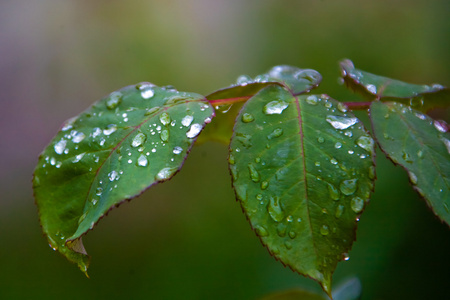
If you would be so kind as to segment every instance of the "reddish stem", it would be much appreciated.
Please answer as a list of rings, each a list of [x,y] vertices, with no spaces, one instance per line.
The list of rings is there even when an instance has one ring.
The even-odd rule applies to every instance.
[[[248,96],[231,98],[217,99],[213,100],[209,100],[209,103],[214,106],[230,104],[239,103],[237,102],[242,102],[246,101],[253,96],[252,94],[252,96]]]

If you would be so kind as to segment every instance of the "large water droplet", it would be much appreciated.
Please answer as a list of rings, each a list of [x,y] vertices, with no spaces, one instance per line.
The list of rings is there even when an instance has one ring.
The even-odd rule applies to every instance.
[[[184,116],[181,122],[183,126],[188,127],[190,126],[194,118],[194,117],[190,115],[186,115],[185,118]]]
[[[160,115],[159,119],[160,121],[163,125],[167,125],[170,124],[171,120],[171,119],[170,115],[166,112],[164,112]]]
[[[351,199],[351,208],[355,213],[359,213],[363,210],[364,206],[364,200],[361,198],[359,197],[355,197]]]
[[[276,100],[268,103],[263,107],[263,112],[268,115],[275,114],[281,114],[289,105],[289,104],[282,100]]]
[[[312,95],[311,95],[307,97],[305,101],[309,104],[312,105],[317,105],[318,101],[319,101],[317,97],[318,96]]]
[[[189,130],[186,134],[187,137],[190,138],[194,138],[200,133],[202,129],[202,125],[197,123],[193,123],[195,124],[192,124]]]
[[[283,135],[283,129],[279,128],[275,128],[277,129],[273,129],[275,130],[267,136],[267,139],[273,139],[279,137]]]
[[[377,95],[377,88],[376,86],[372,84],[368,84],[367,86],[366,84],[366,89],[371,93],[375,95],[376,93]]]
[[[177,170],[177,168],[175,167],[167,167],[160,170],[155,177],[155,179],[159,181],[164,180],[166,180],[170,178]]]
[[[54,149],[57,154],[62,154],[64,152],[67,142],[67,141],[63,139],[61,140],[54,145]]]
[[[121,103],[122,97],[122,93],[115,91],[116,92],[112,92],[109,96],[109,98],[106,102],[106,107],[111,110],[115,108]]]
[[[363,149],[370,153],[372,153],[373,152],[374,142],[372,138],[368,136],[362,135],[356,140],[356,144]]]
[[[339,200],[340,196],[340,192],[339,191],[335,186],[330,183],[328,183],[328,189],[330,196],[331,199],[335,200]]]
[[[284,214],[281,207],[280,201],[278,197],[270,197],[270,201],[268,206],[268,210],[269,214],[271,217],[275,222],[279,222],[283,220],[284,216]]]
[[[107,136],[108,136],[113,133],[117,130],[117,126],[115,124],[111,124],[109,125],[108,125],[106,129],[103,130],[103,134]]]
[[[134,147],[138,147],[140,146],[146,141],[147,137],[144,133],[138,133],[133,139],[131,143],[131,146]]]
[[[138,158],[137,163],[138,166],[140,166],[144,167],[148,165],[148,160],[145,155],[141,154]]]
[[[170,134],[169,135],[169,130],[167,129],[165,129],[161,131],[160,135],[160,139],[164,142],[168,142]]]
[[[345,180],[341,182],[340,187],[341,192],[345,195],[350,195],[354,194],[357,188],[357,183],[358,179],[351,179],[349,180]]]
[[[256,225],[255,228],[254,228],[257,235],[263,237],[268,236],[269,234],[267,230],[264,226]]]
[[[245,123],[249,123],[253,121],[254,121],[254,116],[252,114],[248,113],[244,113],[242,116],[242,121]]]
[[[177,146],[173,148],[173,153],[177,155],[181,153],[183,150],[180,146]]]
[[[346,129],[355,124],[359,121],[358,120],[357,118],[350,118],[341,116],[329,115],[326,117],[326,121],[331,124],[334,128],[342,130]]]
[[[434,124],[434,126],[438,131],[443,133],[447,132],[447,126],[445,122],[441,120],[442,121],[435,120],[433,124]]]
[[[329,234],[329,227],[327,225],[323,225],[320,229],[320,233],[325,236]]]
[[[248,166],[250,178],[253,182],[259,182],[260,180],[260,175],[258,171],[256,170],[255,166],[251,163],[249,163]]]
[[[113,170],[114,171],[111,171],[108,175],[110,181],[113,181],[117,179],[118,175],[119,175],[117,171]]]
[[[153,85],[151,84],[144,84],[139,87],[139,88],[141,91],[141,97],[145,99],[149,99],[153,97],[155,93],[153,89]]]
[[[77,132],[73,137],[72,141],[75,143],[79,143],[86,137],[84,133],[82,132]]]

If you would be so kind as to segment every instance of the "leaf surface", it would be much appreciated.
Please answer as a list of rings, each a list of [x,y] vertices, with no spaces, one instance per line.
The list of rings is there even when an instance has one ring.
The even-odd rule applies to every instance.
[[[361,122],[342,104],[325,95],[315,95],[293,96],[291,92],[279,86],[271,86],[262,90],[245,104],[237,118],[230,146],[229,165],[236,195],[252,227],[271,254],[295,271],[318,281],[326,292],[330,295],[331,287],[331,276],[338,261],[345,259],[355,238],[356,222],[369,199],[375,177],[373,141],[366,132]]]
[[[393,162],[402,166],[408,173],[415,190],[423,197],[436,215],[443,221],[450,225],[450,215],[449,211],[450,203],[450,134],[445,124],[434,120],[422,113],[407,106],[394,102],[381,103],[379,100],[371,103],[370,114],[376,139],[381,148]]]
[[[446,107],[450,106],[450,89],[439,84],[427,85],[422,85],[412,84],[366,72],[355,68],[353,64],[349,59],[341,61],[340,65],[343,78],[347,86],[369,99],[379,99],[383,101],[396,101],[410,105],[419,110],[426,111],[435,107]]]
[[[261,300],[325,300],[325,297],[322,296],[308,291],[296,289],[294,290],[290,290],[271,294],[260,299]]]
[[[51,247],[65,255],[70,260],[77,263],[82,271],[86,272],[89,260],[80,237],[89,230],[111,209],[127,199],[134,197],[153,184],[170,179],[181,167],[197,136],[205,125],[214,115],[214,109],[201,95],[157,87],[147,82],[134,86],[126,87],[109,95],[78,116],[68,121],[62,128],[41,155],[34,174],[33,183],[35,198],[39,209],[41,225],[48,238]]]

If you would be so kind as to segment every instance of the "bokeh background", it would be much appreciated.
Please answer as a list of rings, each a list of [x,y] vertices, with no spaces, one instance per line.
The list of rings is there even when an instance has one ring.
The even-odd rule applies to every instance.
[[[299,287],[319,292],[319,285],[294,273],[272,258],[256,238],[234,198],[227,169],[225,144],[207,143],[194,148],[183,169],[172,181],[150,189],[140,197],[111,212],[83,241],[92,258],[89,280],[72,264],[50,249],[41,232],[31,187],[31,176],[39,154],[65,120],[79,113],[94,101],[123,86],[149,80],[158,85],[171,84],[182,90],[205,94],[232,83],[239,74],[258,75],[278,63],[317,69],[325,77],[320,92],[326,92],[336,99],[354,100],[359,98],[338,84],[338,61],[343,58],[352,58],[356,66],[365,70],[415,83],[439,83],[450,86],[450,0],[363,1],[359,0],[250,0],[246,1],[170,0],[159,1],[77,0],[1,0],[0,8],[0,299],[255,299],[272,292]],[[450,229],[438,221],[409,186],[407,176],[379,154],[376,191],[360,222],[357,237],[348,262],[340,262],[333,283],[338,284],[350,276],[357,276],[362,282],[364,299],[447,299],[450,276]],[[443,118],[448,118],[448,112],[435,112]]]

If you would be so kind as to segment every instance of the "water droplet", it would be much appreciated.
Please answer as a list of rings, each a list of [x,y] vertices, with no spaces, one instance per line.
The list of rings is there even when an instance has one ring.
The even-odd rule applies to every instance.
[[[351,179],[349,180],[345,180],[341,182],[340,187],[341,192],[345,195],[350,195],[354,194],[357,188],[357,183],[358,179]]]
[[[270,183],[266,181],[262,181],[261,184],[261,189],[264,190],[268,188],[269,184]]]
[[[327,101],[326,99],[324,106],[329,109],[330,108],[332,107],[332,103]]]
[[[362,135],[356,140],[356,144],[363,149],[368,152],[371,153],[373,152],[374,142],[372,138],[368,136]]]
[[[366,84],[366,89],[371,93],[375,95],[377,94],[377,88],[376,86],[372,84],[368,84],[367,86]]]
[[[435,120],[434,123],[433,122],[435,128],[439,131],[443,133],[447,132],[447,126],[445,122],[441,120],[442,121]]]
[[[355,197],[351,199],[351,208],[355,213],[359,213],[363,210],[364,206],[364,200],[361,198],[359,197]]]
[[[228,159],[229,164],[233,165],[235,164],[235,160],[234,156],[230,151]]]
[[[122,97],[122,93],[115,91],[116,92],[112,92],[109,96],[109,98],[106,102],[106,107],[111,110],[115,108],[121,103]]]
[[[318,162],[315,162],[315,166],[319,167],[321,165],[320,162],[316,161]]]
[[[338,149],[340,149],[342,147],[342,143],[338,142],[335,144],[335,148]]]
[[[306,98],[306,102],[311,105],[317,105],[318,101],[318,100],[317,96],[313,95],[311,95]]]
[[[409,171],[408,173],[410,180],[412,184],[416,185],[418,181],[417,177],[413,172]]]
[[[252,146],[251,137],[251,135],[247,134],[240,133],[236,133],[236,140],[237,140],[246,148],[248,148]]]
[[[415,116],[420,119],[422,120],[426,120],[427,118],[424,114],[420,113],[415,113]]]
[[[327,225],[323,225],[320,229],[320,233],[325,236],[329,234],[329,227]]]
[[[255,182],[255,183],[260,181],[260,175],[258,171],[256,170],[255,166],[251,163],[249,163],[248,166],[250,177],[253,182]]]
[[[283,223],[279,223],[277,226],[277,234],[281,237],[282,237],[286,236],[287,226]]]
[[[117,171],[113,170],[114,171],[111,171],[108,175],[110,181],[112,181],[117,180],[115,179],[119,176],[118,175]]]
[[[107,128],[103,130],[103,134],[107,136],[108,136],[113,133],[117,130],[117,126],[113,124],[111,124],[107,126]]]
[[[166,129],[165,129],[161,131],[160,135],[160,139],[164,142],[168,142],[169,138],[170,135],[168,130]]]
[[[159,119],[162,124],[166,126],[166,125],[170,124],[171,120],[171,119],[170,115],[166,112],[164,112],[160,115]]]
[[[342,215],[344,211],[345,207],[342,205],[338,205],[335,212],[335,216],[336,218],[340,218]]]
[[[230,170],[232,177],[233,181],[236,181],[238,178],[238,174],[237,169],[235,165],[230,165]]]
[[[54,149],[57,154],[62,154],[64,152],[67,142],[67,141],[63,139],[61,140],[54,145]]]
[[[409,163],[413,163],[413,161],[411,157],[407,152],[403,151],[402,153],[402,157],[405,162]]]
[[[419,108],[417,107],[422,107],[424,103],[424,101],[423,97],[415,97],[410,99],[410,106],[412,107]]]
[[[153,89],[153,85],[151,84],[144,84],[139,87],[139,88],[141,91],[141,97],[144,99],[149,99],[153,97],[155,93]]]
[[[78,118],[79,117],[75,117],[71,118],[66,121],[61,129],[61,131],[66,131],[73,128],[73,125]]]
[[[200,133],[202,129],[202,125],[197,123],[193,123],[195,124],[192,124],[189,130],[186,134],[187,137],[190,138],[194,138]]]
[[[173,148],[173,153],[177,155],[181,153],[183,150],[181,147],[177,146]]]
[[[331,199],[335,200],[339,200],[340,198],[340,193],[338,189],[333,185],[330,183],[328,183],[328,189]]]
[[[252,78],[247,75],[241,75],[237,78],[236,83],[238,85],[245,85],[252,82]]]
[[[277,197],[270,197],[270,201],[268,206],[268,210],[269,214],[274,221],[276,222],[280,222],[284,218],[284,214],[281,207],[279,198]]]
[[[77,132],[73,137],[72,141],[75,143],[79,143],[86,137],[84,133],[82,132]]]
[[[358,120],[357,118],[351,118],[340,116],[329,115],[326,117],[326,121],[331,124],[334,128],[339,129],[341,130],[346,129],[355,124],[359,121]]]
[[[344,132],[344,135],[350,137],[354,136],[353,135],[352,131],[348,130]]]
[[[282,136],[283,132],[283,129],[279,128],[275,128],[277,129],[273,129],[275,130],[267,136],[267,139],[270,139],[268,140]]]
[[[133,139],[131,143],[131,146],[134,147],[138,147],[140,146],[145,142],[147,138],[145,134],[143,133],[138,133]]]
[[[150,108],[146,109],[146,111],[144,115],[147,116],[151,115],[158,111],[161,108],[158,106],[157,106]]]
[[[250,122],[254,121],[254,116],[252,114],[248,113],[244,113],[242,116],[242,122],[246,123],[250,123]]]
[[[450,154],[450,140],[447,139],[443,137],[440,138],[440,139],[444,144],[446,147],[449,154]]]
[[[292,215],[290,215],[286,218],[287,222],[293,222],[294,219]]]
[[[423,151],[421,150],[420,149],[417,153],[418,158],[423,158]]]
[[[160,181],[169,179],[177,170],[177,168],[175,167],[167,167],[162,169],[161,169],[155,177],[156,180]]]
[[[148,165],[148,161],[145,155],[141,154],[138,158],[137,163],[138,166],[140,166],[144,167]]]
[[[75,156],[75,159],[71,162],[76,163],[78,162],[84,157],[85,153],[81,153],[81,154]]]
[[[347,112],[348,108],[347,107],[344,103],[339,102],[337,106],[338,110],[344,113]]]
[[[289,250],[293,248],[291,247],[293,247],[291,242],[287,241],[285,241],[285,243],[284,243],[286,248]]]
[[[343,253],[343,260],[345,261],[349,261],[350,257],[349,257],[348,253]]]
[[[290,232],[289,230],[289,237],[292,239],[294,239],[296,236],[297,235],[295,231],[291,230]]]
[[[319,143],[324,143],[324,138],[322,137],[318,137],[317,140]]]
[[[289,105],[289,104],[282,100],[276,100],[268,103],[263,107],[263,112],[268,115],[275,114],[281,114]]]
[[[96,194],[97,196],[101,196],[103,191],[104,190],[100,187],[99,186],[96,190]]]
[[[190,115],[186,115],[185,118],[184,116],[181,122],[183,126],[188,127],[190,126],[194,118],[194,117]]]
[[[339,163],[338,162],[335,158],[331,158],[330,160],[331,164],[335,165]]]
[[[269,234],[266,228],[262,226],[258,225],[255,226],[255,231],[258,236],[263,237],[268,236]]]

